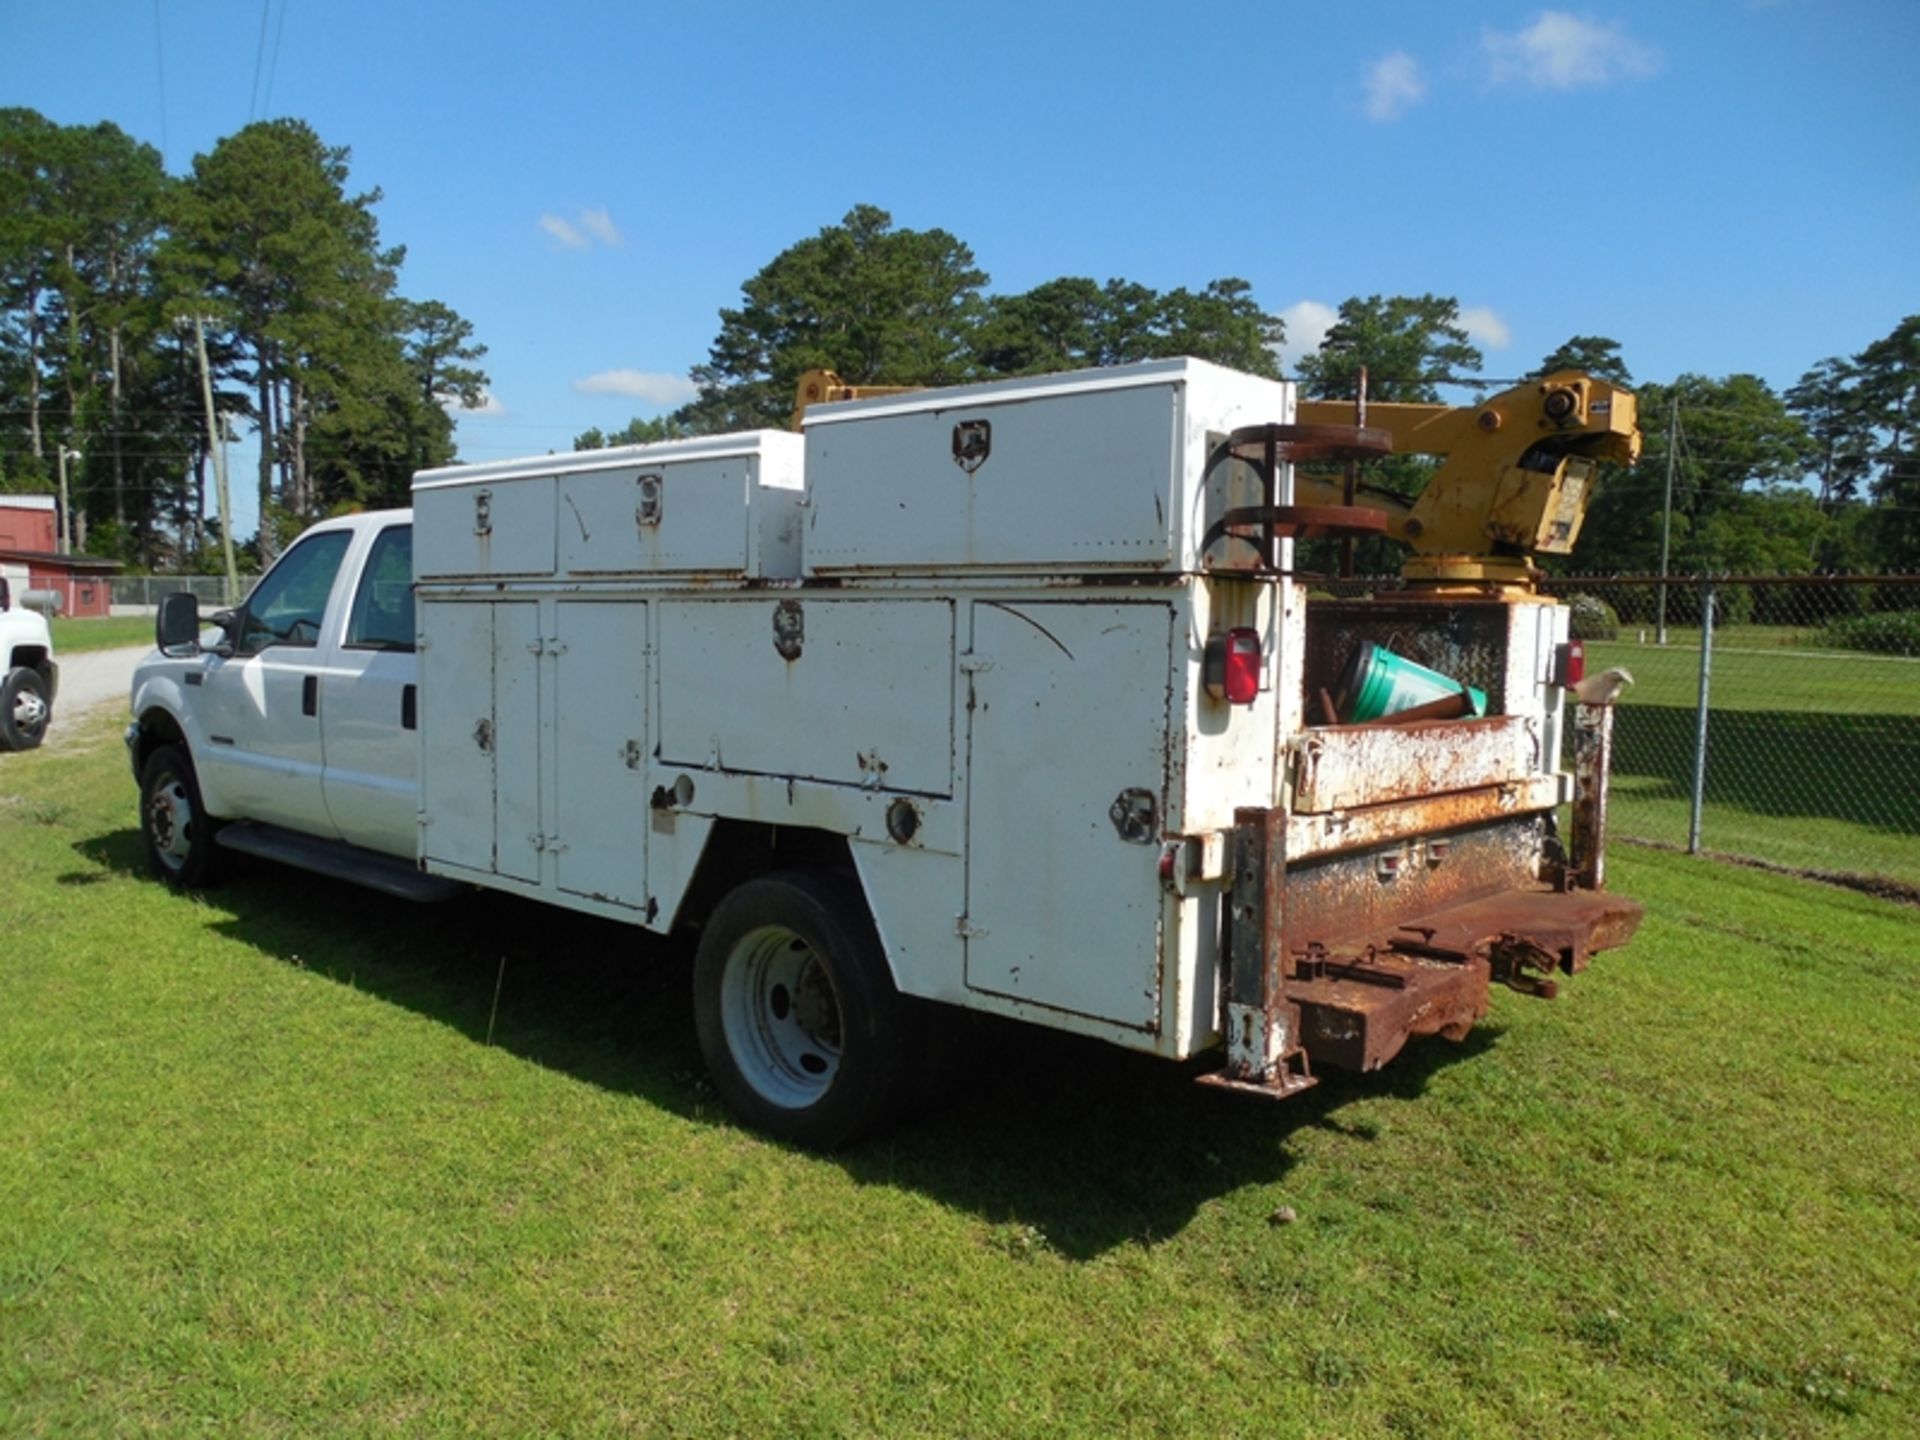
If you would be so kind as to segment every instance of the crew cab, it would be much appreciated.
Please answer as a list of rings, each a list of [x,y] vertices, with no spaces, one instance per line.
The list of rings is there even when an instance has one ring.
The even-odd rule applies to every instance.
[[[129,745],[142,790],[143,825],[154,866],[169,880],[192,886],[214,875],[224,846],[287,859],[408,894],[440,892],[418,884],[415,859],[418,801],[417,693],[410,512],[401,509],[323,521],[302,535],[238,608],[214,613],[208,643],[172,641],[135,672]],[[169,597],[160,620],[197,628],[197,607],[180,594]]]

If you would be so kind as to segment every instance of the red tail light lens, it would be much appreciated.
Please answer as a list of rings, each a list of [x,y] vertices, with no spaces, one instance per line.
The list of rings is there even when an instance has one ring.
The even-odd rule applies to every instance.
[[[1235,628],[1223,634],[1211,637],[1207,643],[1203,671],[1203,680],[1207,693],[1215,699],[1234,704],[1252,704],[1259,693],[1262,662],[1262,652],[1259,633],[1251,628]]]

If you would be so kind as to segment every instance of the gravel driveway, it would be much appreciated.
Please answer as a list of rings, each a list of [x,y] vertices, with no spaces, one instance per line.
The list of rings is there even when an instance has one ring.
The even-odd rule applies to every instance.
[[[131,678],[136,665],[153,650],[149,644],[122,648],[58,655],[59,683],[52,720],[42,749],[58,749],[79,728],[76,722],[87,712],[111,704],[124,713],[128,709]]]

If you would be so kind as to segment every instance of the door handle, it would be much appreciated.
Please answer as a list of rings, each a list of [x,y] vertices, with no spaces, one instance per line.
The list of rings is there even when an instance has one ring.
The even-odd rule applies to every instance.
[[[318,679],[316,675],[309,674],[303,677],[302,712],[305,716],[312,717],[317,715]]]
[[[409,683],[403,686],[401,701],[401,723],[404,730],[411,731],[417,729],[417,685]]]

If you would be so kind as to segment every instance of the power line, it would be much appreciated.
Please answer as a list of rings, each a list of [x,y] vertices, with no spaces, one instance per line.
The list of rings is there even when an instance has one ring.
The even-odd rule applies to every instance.
[[[287,0],[282,0],[276,25],[271,59],[269,63],[263,108],[270,110],[272,103],[272,94],[277,73],[277,65],[286,18]]]
[[[159,125],[161,142],[160,146],[163,171],[166,167],[168,151],[167,112],[160,0],[154,0],[154,34],[159,95]]]
[[[256,65],[253,80],[248,119],[250,124],[258,118],[258,102],[265,52],[268,22],[271,0],[262,0],[262,13],[259,36],[256,53]]]

